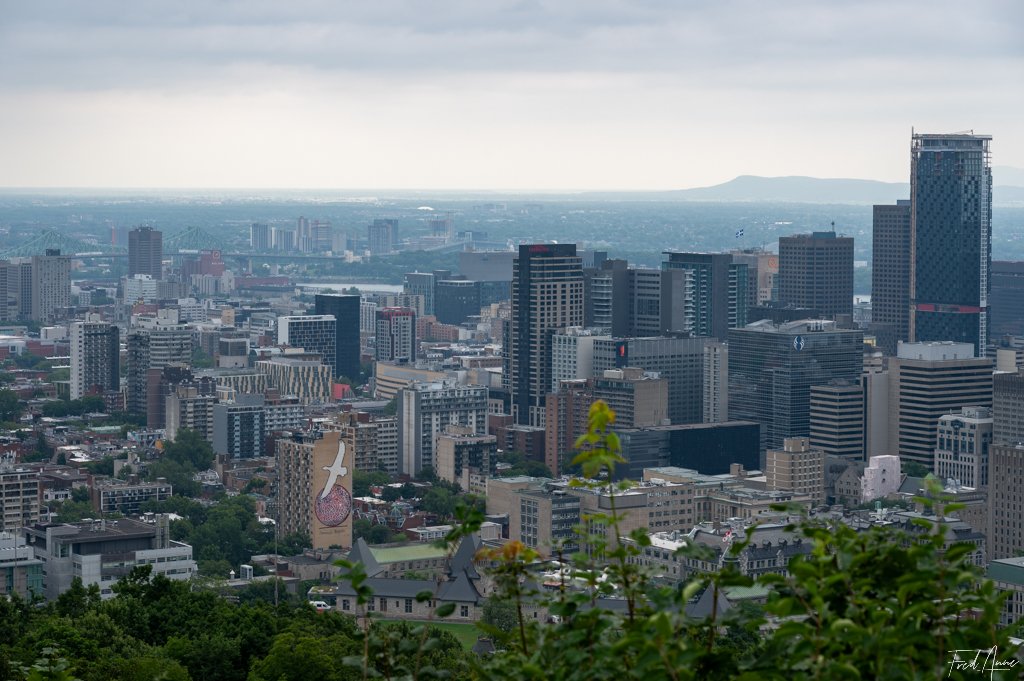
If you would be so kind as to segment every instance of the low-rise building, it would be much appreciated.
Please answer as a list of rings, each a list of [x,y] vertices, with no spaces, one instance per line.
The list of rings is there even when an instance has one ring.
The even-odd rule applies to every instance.
[[[34,596],[43,596],[43,562],[36,558],[31,547],[27,545],[24,537],[14,532],[0,531],[0,598],[15,596],[31,601]]]
[[[997,589],[1008,594],[1000,616],[1000,626],[1007,627],[1015,624],[1024,618],[1024,557],[1014,557],[994,560],[988,564],[986,576],[994,582]]]
[[[158,516],[154,525],[129,519],[111,520],[94,520],[71,524],[36,524],[24,529],[27,542],[32,548],[35,557],[43,562],[43,590],[47,600],[53,600],[70,588],[74,578],[80,578],[84,586],[97,585],[103,599],[114,597],[112,586],[136,567],[148,565],[152,568],[151,575],[163,575],[172,580],[189,580],[197,570],[190,545],[170,539],[168,516]]]
[[[91,490],[92,508],[101,514],[117,512],[127,516],[141,514],[141,505],[146,502],[156,502],[168,500],[173,495],[173,487],[166,479],[161,477],[152,482],[140,481],[136,478],[127,482],[114,478],[99,478],[94,480]]]

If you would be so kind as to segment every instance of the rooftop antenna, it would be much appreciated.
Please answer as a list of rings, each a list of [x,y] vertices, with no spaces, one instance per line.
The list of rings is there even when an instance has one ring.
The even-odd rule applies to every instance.
[[[835,223],[834,219],[831,223],[831,230],[834,234],[835,232]]]

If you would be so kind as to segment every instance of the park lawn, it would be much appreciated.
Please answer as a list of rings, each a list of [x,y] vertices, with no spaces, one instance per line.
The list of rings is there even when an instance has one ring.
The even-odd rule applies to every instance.
[[[404,620],[415,626],[421,624],[427,624],[452,633],[462,644],[467,651],[477,642],[477,637],[484,633],[472,623],[435,621],[430,622],[418,620]],[[395,622],[403,620],[387,619],[382,621]]]

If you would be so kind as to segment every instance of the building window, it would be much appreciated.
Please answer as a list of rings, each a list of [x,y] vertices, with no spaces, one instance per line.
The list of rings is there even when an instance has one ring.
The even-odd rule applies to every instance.
[[[413,613],[413,599],[407,598],[404,602],[404,609],[405,613]]]
[[[460,606],[460,616],[464,618],[468,618],[469,616],[469,606],[467,605],[464,605]]]

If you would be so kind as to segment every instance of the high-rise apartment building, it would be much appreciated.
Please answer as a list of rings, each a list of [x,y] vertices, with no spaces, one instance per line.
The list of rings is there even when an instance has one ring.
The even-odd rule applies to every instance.
[[[291,252],[295,250],[296,234],[295,230],[285,228],[275,227],[272,230],[273,244],[274,250],[286,252]]]
[[[377,361],[413,364],[416,360],[417,349],[416,332],[416,316],[413,310],[406,308],[385,308],[376,310],[375,357]]]
[[[37,522],[39,518],[40,480],[38,471],[19,465],[0,460],[0,531],[12,532]]]
[[[371,255],[384,255],[392,253],[396,242],[395,235],[395,220],[381,219],[375,219],[374,222],[367,227],[367,233],[368,249]]]
[[[267,428],[263,397],[259,395],[237,395],[234,402],[223,402],[213,405],[213,448],[215,452],[234,460],[256,458],[262,458],[266,452],[266,441]]]
[[[342,295],[316,294],[315,299],[315,315],[332,315],[336,321],[334,363],[335,377],[346,377],[354,381],[359,380],[361,371],[360,364],[361,349],[360,344],[361,308],[360,295]]]
[[[761,425],[762,448],[781,448],[786,437],[807,437],[810,433],[810,394],[812,386],[826,384],[835,379],[858,380],[863,366],[863,331],[837,328],[834,322],[818,320],[805,320],[776,325],[766,320],[729,331],[729,415],[731,419],[752,421]]]
[[[853,238],[837,236],[835,232],[814,232],[809,234],[787,236],[779,238],[779,253],[778,298],[780,303],[800,308],[814,309],[827,318],[835,319],[837,315],[853,315]]]
[[[715,341],[709,341],[704,345],[703,352],[702,380],[703,396],[702,404],[703,410],[703,423],[721,423],[729,420],[728,413],[728,344]]]
[[[720,340],[725,340],[729,329],[743,326],[747,323],[748,281],[748,268],[746,264],[734,261],[732,255],[727,253],[686,253],[666,252],[668,259],[661,264],[664,270],[686,270],[690,272],[690,281],[686,285],[690,293],[686,306],[687,329],[696,336],[712,336]]]
[[[276,462],[279,484],[278,515],[279,531],[283,534],[301,534],[310,537],[313,549],[326,549],[334,546],[349,548],[352,544],[353,505],[352,500],[353,456],[337,430],[294,433],[288,438],[278,440],[276,446]]]
[[[269,251],[272,245],[272,234],[269,224],[252,223],[250,227],[250,246],[253,251],[262,252]]]
[[[132,229],[129,233],[128,253],[129,257],[129,276],[140,274],[148,275],[157,280],[162,279],[162,232],[147,226]]]
[[[392,475],[398,475],[398,417],[381,417],[373,418],[367,412],[347,412],[337,416],[342,439],[352,453],[352,460],[357,471],[385,471]]]
[[[909,200],[900,200],[894,205],[874,205],[873,210],[873,240],[871,304],[872,308],[872,327],[876,332],[882,349],[890,356],[895,355],[898,341],[909,341],[911,245],[911,206]]]
[[[936,476],[943,480],[955,480],[962,486],[976,488],[988,486],[989,449],[992,440],[993,420],[991,410],[983,407],[965,407],[958,413],[947,414],[940,417],[938,422],[934,466]]]
[[[911,153],[911,256],[913,265],[910,282],[910,339],[916,341],[950,341],[973,344],[976,356],[984,356],[988,342],[991,253],[992,180],[990,160],[990,136],[967,134],[913,134]]]
[[[46,249],[45,255],[31,257],[31,320],[43,322],[52,322],[62,317],[71,304],[70,256],[61,256],[59,249]]]
[[[195,431],[208,442],[213,442],[213,408],[217,401],[216,396],[201,389],[199,385],[186,383],[175,385],[170,393],[165,396],[165,439],[174,440],[182,428]]]
[[[127,356],[127,409],[129,413],[142,415],[147,413],[147,386],[149,379],[149,371],[162,369],[170,365],[191,366],[192,347],[192,330],[186,325],[180,324],[177,310],[161,309],[155,316],[135,317],[126,338]]]
[[[577,254],[575,244],[534,244],[520,246],[514,265],[512,288],[512,309],[508,335],[503,346],[507,370],[502,378],[512,395],[512,416],[517,424],[544,426],[546,396],[551,391],[551,337],[554,332],[570,327],[582,326],[584,314],[584,289],[581,258]]]
[[[898,455],[904,460],[916,461],[930,468],[934,463],[938,421],[943,415],[955,412],[965,407],[991,407],[993,390],[992,359],[974,357],[974,347],[969,343],[947,342],[903,343],[898,346],[897,356],[889,360],[889,401],[891,416],[889,426],[889,453]]]
[[[336,375],[335,368],[335,362],[337,347],[336,337],[337,321],[332,315],[324,314],[315,315],[287,316],[279,317],[277,321],[277,344],[303,349],[308,353],[320,355],[322,362],[330,367],[332,377]]]
[[[414,383],[400,391],[398,395],[399,447],[399,460],[400,472],[405,475],[417,475],[424,467],[435,467],[434,455],[437,437],[448,426],[468,427],[473,434],[482,435],[487,432],[487,388],[483,386],[459,385],[452,382],[434,383]]]
[[[693,321],[692,309],[694,294],[692,287],[694,272],[687,269],[664,269],[630,268],[627,261],[618,259],[605,259],[597,267],[584,269],[585,302],[585,324],[589,327],[602,328],[616,336],[657,336],[670,333],[690,332]]]
[[[554,391],[548,395],[546,400],[545,437],[545,463],[554,476],[558,476],[576,454],[575,442],[587,429],[590,408],[594,400],[594,396],[590,380],[585,379],[561,380]]]
[[[450,428],[436,437],[435,467],[438,478],[458,484],[464,492],[486,495],[486,481],[495,474],[497,461],[497,438],[493,435],[482,435],[466,432],[468,429]]]
[[[86,321],[73,322],[70,326],[70,398],[76,399],[89,394],[101,394],[119,389],[120,381],[120,335],[118,327],[112,324],[98,320],[96,316],[91,315]]]

